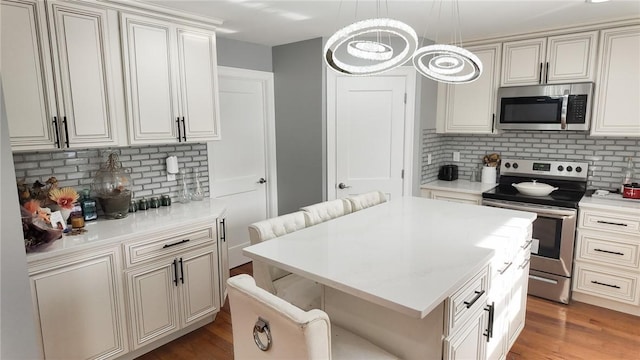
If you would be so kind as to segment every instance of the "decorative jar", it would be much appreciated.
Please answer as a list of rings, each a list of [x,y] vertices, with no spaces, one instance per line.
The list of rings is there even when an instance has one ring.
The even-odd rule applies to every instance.
[[[110,153],[106,162],[99,170],[94,178],[92,185],[92,190],[102,209],[106,218],[111,219],[120,219],[127,217],[132,194],[132,182],[130,177],[122,166],[118,159],[117,153]]]

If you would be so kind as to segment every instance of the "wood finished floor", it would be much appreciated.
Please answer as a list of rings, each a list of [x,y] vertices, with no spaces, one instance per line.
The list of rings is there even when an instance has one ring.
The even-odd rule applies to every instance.
[[[527,310],[525,328],[507,356],[507,360],[544,359],[555,360],[640,360],[640,317],[625,314],[578,302],[573,302],[568,306],[529,296]],[[228,300],[214,322],[203,327],[140,357],[141,360],[163,360],[200,359],[233,360],[233,349],[229,305]],[[250,263],[231,270],[231,276],[244,273],[252,274],[252,267]]]

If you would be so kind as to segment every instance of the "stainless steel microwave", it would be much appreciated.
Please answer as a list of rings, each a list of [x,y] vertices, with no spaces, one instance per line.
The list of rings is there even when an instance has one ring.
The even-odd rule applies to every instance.
[[[589,130],[591,115],[591,108],[594,83],[584,83],[506,87],[499,88],[498,93],[497,116],[498,121],[497,128],[504,130],[566,130],[585,131]]]

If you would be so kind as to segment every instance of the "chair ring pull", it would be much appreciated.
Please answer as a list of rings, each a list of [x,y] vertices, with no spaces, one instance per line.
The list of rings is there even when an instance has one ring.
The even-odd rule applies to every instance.
[[[259,318],[256,322],[253,329],[253,333],[254,341],[258,348],[263,351],[267,351],[271,347],[272,339],[269,324],[265,319]],[[259,336],[259,333],[266,333],[267,343],[265,346]]]

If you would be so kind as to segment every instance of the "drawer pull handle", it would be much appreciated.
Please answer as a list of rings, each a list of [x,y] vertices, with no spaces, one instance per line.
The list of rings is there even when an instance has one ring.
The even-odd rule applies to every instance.
[[[468,308],[472,307],[475,302],[485,293],[485,290],[481,290],[483,291],[475,291],[475,295],[476,294],[472,300],[468,302],[466,301],[463,303],[467,306],[465,307]]]
[[[526,249],[527,248],[532,244],[533,240],[534,239],[532,239],[528,241],[522,246],[521,247],[522,249]]]
[[[499,274],[501,275],[505,273],[512,264],[512,262],[508,262],[510,263],[505,263],[505,265],[506,265],[504,269],[500,270],[499,269]]]
[[[619,226],[628,226],[628,225],[624,223],[620,223],[610,222],[606,221],[598,220],[597,223],[604,224]]]
[[[163,248],[167,248],[182,244],[190,241],[190,239],[183,239],[185,240],[181,240],[181,241],[169,244],[165,244],[163,247]]]
[[[174,273],[174,277],[173,281],[176,287],[177,285],[178,287],[178,272],[177,263],[177,259],[174,259],[173,264]]]
[[[485,333],[482,334],[487,337],[487,341],[488,343],[493,336],[494,319],[495,311],[495,302],[492,302],[492,303],[483,309],[489,313],[488,325]]]
[[[595,248],[594,251],[606,253],[611,254],[617,255],[624,256],[624,253],[611,251]]]
[[[620,286],[607,284],[606,283],[602,283],[597,281],[591,281],[591,283],[595,284],[609,287],[613,288],[620,289]]]
[[[523,269],[527,266],[530,261],[530,258],[527,258],[522,264],[518,266],[519,269]]]

